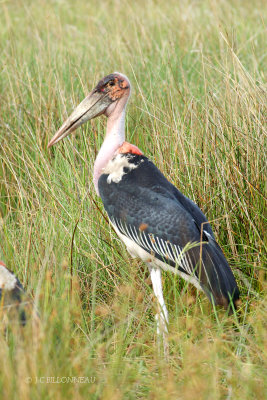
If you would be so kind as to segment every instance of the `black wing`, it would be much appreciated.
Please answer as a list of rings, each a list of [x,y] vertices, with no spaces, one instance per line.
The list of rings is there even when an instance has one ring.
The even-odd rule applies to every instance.
[[[164,176],[153,163],[143,156],[126,154],[129,162],[136,164],[136,168],[125,169],[125,173],[119,183],[107,182],[108,175],[102,174],[98,183],[100,195],[110,219],[116,225],[120,232],[132,239],[145,250],[164,262],[188,275],[195,277],[208,296],[213,299],[216,304],[228,305],[230,296],[235,302],[239,297],[239,293],[235,279],[229,266],[220,248],[216,242],[210,225],[201,210],[190,200],[181,194]],[[204,228],[201,239],[201,226],[204,222]]]

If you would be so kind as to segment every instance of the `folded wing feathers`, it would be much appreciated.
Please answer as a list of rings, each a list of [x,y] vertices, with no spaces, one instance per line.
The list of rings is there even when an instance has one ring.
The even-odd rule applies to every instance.
[[[152,234],[147,234],[143,231],[137,231],[135,226],[124,223],[119,219],[112,217],[111,221],[119,230],[123,234],[132,240],[137,244],[147,251],[153,255],[154,254],[159,256],[166,260],[170,259],[169,260],[178,265],[189,275],[196,276],[195,272],[196,268],[192,265],[192,261],[186,251],[200,243],[191,243],[183,248],[177,245],[172,244]],[[203,265],[203,266],[205,270],[205,266]]]
[[[112,217],[110,222],[124,235],[130,239],[148,253],[174,268],[178,268],[179,271],[195,279],[210,299],[214,298],[215,304],[220,304],[226,306],[229,302],[229,296],[232,297],[234,302],[239,299],[239,292],[232,272],[221,250],[211,235],[207,236],[207,241],[203,242],[190,242],[182,247],[172,243],[152,234],[137,228],[133,225],[127,223],[118,218]],[[197,247],[201,249],[203,243],[202,256],[198,249],[196,253],[192,248]]]

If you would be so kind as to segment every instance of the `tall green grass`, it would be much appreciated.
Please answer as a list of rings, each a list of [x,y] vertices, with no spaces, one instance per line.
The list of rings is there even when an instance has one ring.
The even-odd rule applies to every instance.
[[[264,1],[183,1],[31,1],[0,2],[1,63],[0,90],[0,257],[18,276],[39,310],[40,324],[31,319],[23,330],[13,324],[0,335],[0,392],[3,399],[63,399],[68,398],[91,399],[264,399],[266,332],[264,213],[265,199],[266,75],[266,6]],[[175,276],[164,272],[164,294],[170,314],[169,359],[165,360],[158,344],[154,316],[156,306],[146,267],[139,260],[132,260],[108,223],[100,199],[96,196],[92,182],[93,163],[105,133],[105,118],[97,118],[51,150],[47,150],[48,141],[73,109],[102,77],[114,71],[124,72],[131,79],[133,89],[127,117],[127,139],[141,148],[176,186],[199,205],[212,223],[216,237],[232,267],[242,294],[240,316],[227,317],[223,311],[213,309],[206,298]],[[47,377],[85,377],[85,383],[49,383]]]

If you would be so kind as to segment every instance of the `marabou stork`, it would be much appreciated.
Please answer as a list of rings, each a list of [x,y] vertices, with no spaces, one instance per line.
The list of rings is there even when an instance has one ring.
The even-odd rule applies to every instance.
[[[3,261],[0,261],[0,314],[2,314],[6,317],[12,322],[16,321],[20,323],[21,325],[25,325],[26,321],[25,307],[24,297],[25,299],[25,293],[22,285],[14,273],[7,268]],[[1,312],[4,311],[4,313]]]
[[[57,143],[87,121],[103,114],[107,117],[107,128],[106,135],[95,162],[93,180],[96,191],[101,198],[111,223],[119,237],[126,245],[128,251],[132,257],[138,257],[148,264],[154,291],[160,306],[160,311],[157,317],[158,327],[163,333],[167,331],[168,315],[163,296],[161,278],[161,269],[171,271],[179,275],[199,289],[204,291],[211,301],[226,308],[233,308],[238,304],[239,292],[234,276],[220,248],[215,239],[212,229],[205,216],[195,203],[181,193],[136,146],[125,141],[125,112],[131,89],[129,80],[125,75],[116,72],[103,78],[91,92],[77,107],[50,141],[48,147]]]

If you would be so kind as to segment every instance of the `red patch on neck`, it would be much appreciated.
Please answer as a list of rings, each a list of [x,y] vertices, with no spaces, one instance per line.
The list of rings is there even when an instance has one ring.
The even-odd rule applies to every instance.
[[[143,155],[142,151],[136,146],[127,142],[124,142],[119,148],[117,152],[120,153],[130,153],[138,155]]]

